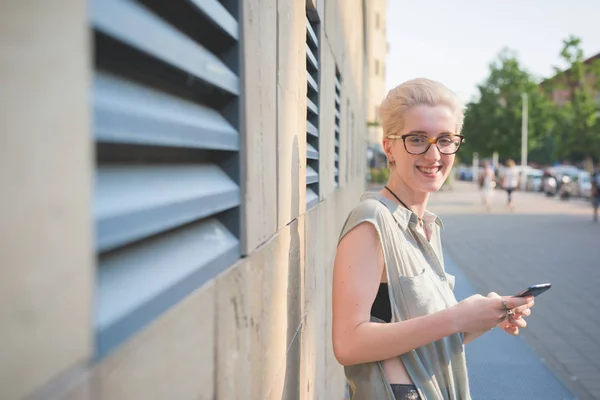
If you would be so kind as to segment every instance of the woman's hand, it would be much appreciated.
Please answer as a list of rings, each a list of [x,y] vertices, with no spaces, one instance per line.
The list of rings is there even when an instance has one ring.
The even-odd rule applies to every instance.
[[[456,319],[457,327],[459,332],[484,332],[502,324],[506,324],[508,310],[512,310],[520,316],[527,315],[524,311],[530,308],[529,303],[533,304],[533,297],[524,298],[507,296],[501,297],[499,295],[490,293],[491,296],[485,297],[479,294],[471,296],[455,305],[457,314]],[[523,318],[519,318],[514,320],[511,324],[516,324],[518,333],[518,327],[521,327],[524,322]],[[503,300],[508,308],[507,310],[504,305]],[[512,332],[515,328],[510,328]]]
[[[535,303],[532,297],[531,300],[524,305],[513,309],[514,315],[513,317],[510,317],[503,321],[497,324],[496,327],[502,329],[507,333],[516,337],[519,333],[519,328],[525,328],[527,325],[527,323],[523,317],[527,317],[531,315],[531,309]],[[490,292],[487,297],[490,298],[502,298],[496,292]]]

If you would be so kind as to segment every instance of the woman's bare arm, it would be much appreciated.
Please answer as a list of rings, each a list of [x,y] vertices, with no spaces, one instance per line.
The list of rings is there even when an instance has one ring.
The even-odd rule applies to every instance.
[[[400,355],[458,332],[484,332],[498,324],[506,315],[503,300],[509,309],[524,310],[533,306],[533,297],[524,298],[509,296],[490,298],[479,295],[474,295],[447,309],[424,316],[395,323],[370,323],[370,311],[378,289],[384,266],[383,256],[376,230],[370,223],[362,223],[346,235],[339,244],[334,265],[333,284],[333,323],[332,336],[335,356],[342,365],[347,365],[384,360]]]
[[[334,266],[333,283],[333,344],[336,357],[342,365],[348,365],[389,359],[458,332],[455,311],[451,308],[425,316],[396,323],[370,323],[371,307],[377,293],[384,267],[384,260],[377,232],[371,224],[363,223],[355,228],[345,236],[339,244]]]

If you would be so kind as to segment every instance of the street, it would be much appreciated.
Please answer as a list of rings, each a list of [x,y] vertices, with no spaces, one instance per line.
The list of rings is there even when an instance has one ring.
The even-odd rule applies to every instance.
[[[443,191],[433,194],[428,208],[441,217],[444,224],[442,238],[445,252],[465,275],[478,292],[486,294],[492,290],[502,295],[512,295],[534,284],[550,282],[553,286],[551,290],[537,297],[533,313],[521,335],[543,361],[573,392],[579,400],[600,399],[600,314],[597,295],[600,284],[600,223],[592,223],[592,211],[589,202],[576,199],[565,202],[539,193],[526,193],[516,192],[513,196],[516,208],[513,212],[506,208],[506,193],[498,189],[494,195],[492,212],[485,213],[476,184],[456,181],[453,191]],[[544,382],[528,382],[529,385],[544,385]],[[505,363],[506,368],[511,368],[510,363]]]

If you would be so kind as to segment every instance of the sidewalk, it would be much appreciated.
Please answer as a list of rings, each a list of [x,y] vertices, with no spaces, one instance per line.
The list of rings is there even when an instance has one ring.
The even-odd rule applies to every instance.
[[[527,326],[522,332],[520,341],[526,342],[562,382],[581,400],[600,399],[600,314],[597,295],[600,284],[600,223],[593,223],[590,203],[578,200],[564,201],[537,193],[517,192],[513,195],[516,207],[514,213],[506,209],[506,193],[499,190],[495,192],[492,213],[485,213],[479,192],[473,183],[457,182],[454,192],[439,192],[432,195],[428,208],[439,215],[444,223],[442,238],[445,252],[460,269],[478,293],[497,292],[501,294],[512,294],[532,284],[552,282],[552,289],[538,298]],[[533,378],[540,389],[548,383],[529,374],[525,381],[517,381],[519,385],[528,383]],[[518,361],[514,367],[520,369]]]
[[[513,337],[498,329],[494,329],[466,346],[466,352],[472,398],[476,400],[496,400],[511,399],[534,400],[570,400],[576,398],[561,382],[526,343],[521,337]],[[477,293],[466,277],[449,256],[445,255],[445,267],[447,272],[456,276],[455,294],[458,301]]]

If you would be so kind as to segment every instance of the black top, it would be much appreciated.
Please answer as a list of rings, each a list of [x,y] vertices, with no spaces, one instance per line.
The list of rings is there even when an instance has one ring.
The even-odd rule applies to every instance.
[[[371,315],[380,319],[386,322],[391,322],[392,316],[391,308],[388,291],[388,283],[380,283],[379,288],[371,309]]]

